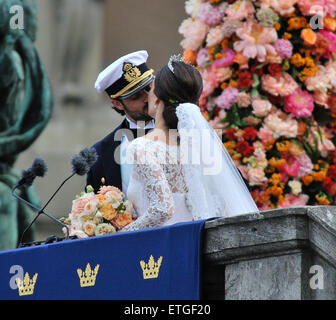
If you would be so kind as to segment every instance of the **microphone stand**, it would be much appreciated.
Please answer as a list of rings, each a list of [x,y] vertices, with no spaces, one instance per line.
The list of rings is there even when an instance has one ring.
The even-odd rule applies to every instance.
[[[69,238],[69,230],[68,226],[57,219],[51,215],[45,212],[44,210],[46,207],[54,197],[56,194],[66,181],[70,179],[74,174],[73,173],[70,177],[65,180],[52,196],[50,199],[43,208],[39,208],[24,199],[16,194],[15,190],[22,185],[19,185],[15,186],[12,190],[12,194],[14,197],[28,205],[37,211],[38,211],[37,215],[35,217],[29,225],[24,231],[22,234],[18,247],[22,247],[22,244],[23,238],[25,234],[32,226],[41,214],[45,215],[55,222],[66,228],[67,232],[66,233],[66,240],[70,239]]]

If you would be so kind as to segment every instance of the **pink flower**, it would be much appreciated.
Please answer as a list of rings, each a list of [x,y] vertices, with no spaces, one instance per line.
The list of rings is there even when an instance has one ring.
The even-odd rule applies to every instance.
[[[200,49],[197,55],[197,57],[196,61],[197,65],[202,67],[203,65],[209,61],[209,57],[208,50],[209,49],[204,48]]]
[[[250,94],[249,94],[245,92],[240,92],[237,99],[238,106],[241,107],[245,108],[251,105],[251,101],[252,101]]]
[[[233,103],[237,102],[239,91],[237,88],[231,87],[227,87],[229,88],[224,89],[221,94],[217,99],[217,106],[223,109],[229,109],[232,107]]]
[[[275,28],[265,27],[261,24],[259,24],[255,21],[249,21],[245,22],[243,26],[236,31],[237,36],[243,40],[234,43],[234,50],[237,52],[242,52],[246,57],[251,58],[257,58],[259,62],[264,62],[266,58],[267,53],[270,53],[272,55],[276,55],[276,51],[273,45],[278,38]]]
[[[335,18],[336,16],[336,0],[328,0],[325,5],[327,12],[332,18]]]
[[[278,39],[275,44],[275,49],[281,58],[285,59],[286,58],[290,58],[292,55],[293,50],[293,46],[291,42],[287,40],[282,39]]]
[[[298,0],[298,5],[303,15],[308,16],[312,16],[318,13],[318,12],[315,11],[318,10],[324,12],[325,12],[325,7],[326,1],[324,0]]]
[[[237,1],[229,6],[225,11],[225,13],[229,18],[230,19],[234,19],[241,20],[248,17],[253,15],[255,11],[253,4],[250,1],[246,0],[239,0],[241,1]]]
[[[288,158],[287,156],[286,163],[281,167],[281,171],[284,171],[288,176],[295,177],[297,176],[300,168],[300,163],[295,157],[289,156]]]
[[[219,44],[224,38],[224,36],[221,25],[215,27],[210,29],[208,34],[206,38],[206,46],[209,47]]]
[[[301,194],[297,196],[296,196],[292,194],[286,194],[285,199],[285,200],[277,206],[280,208],[292,207],[301,206],[305,206],[307,203],[309,199],[309,196],[305,194]]]
[[[302,177],[311,173],[313,168],[313,164],[310,158],[307,154],[303,154],[297,157],[298,162],[299,160],[300,166],[297,176],[298,178],[302,178]]]
[[[223,67],[219,68],[213,68],[213,71],[216,76],[216,81],[218,81],[220,83],[225,81],[231,78],[233,72],[231,68],[227,67]]]
[[[248,180],[250,185],[253,186],[258,186],[263,185],[266,181],[267,183],[267,179],[266,177],[263,169],[259,168],[251,168],[248,172]]]
[[[213,93],[213,92],[218,85],[219,84],[216,78],[213,74],[213,72],[212,67],[208,66],[209,67],[200,70],[201,75],[203,80],[203,90],[202,94],[206,97]]]
[[[298,87],[298,85],[296,81],[287,73],[286,73],[282,76],[278,77],[274,77],[269,74],[262,76],[262,89],[275,96],[286,96],[290,95],[295,92],[295,91]]]
[[[285,98],[285,103],[284,110],[287,112],[291,113],[297,118],[304,118],[309,117],[311,116],[314,109],[314,100],[312,95],[308,92],[301,89],[297,89],[294,93],[286,97]]]
[[[207,2],[208,3],[203,3],[200,8],[200,10],[198,14],[198,17],[201,21],[210,26],[215,25],[221,22],[223,15],[221,12],[220,8],[218,6],[214,6]]]
[[[79,198],[75,200],[73,200],[72,205],[72,213],[74,216],[75,217],[84,211],[84,209],[85,205],[91,200],[88,198]]]
[[[298,125],[297,120],[293,119],[292,115],[288,115],[283,112],[279,109],[274,112],[272,112],[265,117],[264,122],[264,128],[269,130],[273,132],[273,138],[278,138],[282,136],[289,138],[291,137],[293,138],[297,136],[298,129]]]
[[[184,40],[182,40],[181,45],[184,49],[188,49],[188,48],[192,50],[197,51],[202,44],[207,34],[208,30],[208,26],[201,21],[197,19],[188,18],[183,21],[178,30],[178,32],[184,36]]]
[[[322,42],[323,44],[323,48],[325,51],[322,56],[327,59],[330,59],[331,55],[331,53],[335,53],[336,51],[336,36],[333,32],[321,29],[317,35],[318,37],[317,43]]]
[[[222,57],[219,59],[218,59],[213,62],[213,67],[219,68],[222,67],[227,67],[233,64],[234,62],[235,57],[235,53],[232,49],[226,48],[228,49],[224,49],[221,51]]]
[[[259,129],[258,133],[258,137],[261,141],[266,142],[267,142],[273,139],[273,132],[270,130],[266,128],[263,127]]]
[[[272,105],[268,100],[256,99],[252,102],[253,112],[254,114],[259,117],[265,117],[270,112],[272,108]]]
[[[270,7],[283,16],[283,15],[287,15],[291,14],[295,11],[295,7],[294,7],[298,0],[260,0],[260,4],[261,8],[266,8]]]

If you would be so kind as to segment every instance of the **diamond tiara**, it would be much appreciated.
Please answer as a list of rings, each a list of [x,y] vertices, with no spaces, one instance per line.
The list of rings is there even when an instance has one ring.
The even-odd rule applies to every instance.
[[[185,61],[182,56],[183,55],[179,54],[177,55],[172,55],[169,60],[168,65],[168,66],[172,73],[174,73],[174,69],[172,63],[173,62],[184,62],[185,64]]]

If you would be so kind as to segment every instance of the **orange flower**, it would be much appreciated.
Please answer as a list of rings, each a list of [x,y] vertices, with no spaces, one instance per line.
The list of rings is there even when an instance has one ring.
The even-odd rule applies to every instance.
[[[237,88],[238,86],[238,82],[232,79],[230,79],[229,84],[229,86]]]
[[[308,175],[301,178],[301,179],[303,182],[305,186],[307,186],[311,184],[313,180],[313,177],[310,175]]]
[[[209,47],[208,52],[210,62],[211,61],[215,60],[214,59],[213,54],[216,48],[216,46],[211,46],[213,47]]]
[[[292,34],[285,32],[283,36],[283,39],[286,40],[290,40],[292,38]]]
[[[184,52],[183,57],[186,62],[190,64],[196,64],[197,54],[197,52],[190,49],[186,49]]]
[[[301,31],[301,37],[307,45],[314,45],[316,43],[317,37],[316,33],[311,29],[310,28],[306,28]]]
[[[236,147],[236,142],[234,141],[229,141],[224,143],[225,148],[229,150],[231,149],[235,149]]]
[[[326,171],[316,171],[318,172],[313,172],[312,175],[314,180],[317,181],[321,182],[325,180],[326,176]]]
[[[299,122],[298,125],[298,136],[303,136],[305,133],[307,125],[305,122]]]
[[[308,55],[305,59],[305,63],[307,67],[314,67],[316,66],[314,61],[313,58],[312,58],[309,56]]]
[[[228,87],[228,83],[224,82],[220,85],[221,90],[222,89],[223,90]]]
[[[303,74],[307,77],[313,77],[317,75],[318,71],[318,67],[314,66],[315,67],[307,67],[303,69]]]
[[[249,59],[241,53],[236,53],[236,54],[233,61],[241,66],[245,66],[248,65],[248,61]]]
[[[268,188],[267,187],[266,192],[269,194],[277,197],[282,196],[283,190],[282,188],[275,186],[273,186]]]
[[[221,42],[221,45],[222,49],[227,49],[229,46],[229,40],[230,39],[226,38]]]
[[[307,22],[305,18],[303,17],[293,17],[289,19],[288,22],[289,27],[288,28],[289,32],[291,30],[297,30],[302,28],[306,26],[306,22]]]
[[[304,66],[306,61],[305,60],[299,53],[294,54],[291,58],[290,61],[293,65],[297,67],[301,67]]]
[[[286,163],[285,159],[278,159],[274,157],[273,157],[268,161],[269,163],[269,165],[277,169],[281,168]]]
[[[238,160],[242,158],[242,155],[240,153],[236,153],[232,155],[232,159],[234,160]]]
[[[278,186],[281,182],[281,175],[278,173],[273,173],[270,179],[269,178],[269,182],[273,184],[273,186]]]
[[[109,202],[105,201],[103,204],[103,207],[99,209],[103,216],[106,220],[111,221],[117,214],[117,212],[112,206]]]
[[[127,212],[123,213],[118,213],[115,218],[111,221],[114,226],[119,229],[123,228],[124,227],[130,223],[132,222],[132,214]]]
[[[265,147],[266,151],[268,151],[272,149],[276,140],[277,139],[272,139],[266,142],[263,142],[263,143]]]
[[[276,23],[274,26],[274,27],[278,32],[280,30],[281,26],[281,24],[280,23]]]
[[[277,150],[284,154],[287,154],[290,148],[290,144],[291,144],[290,142],[286,140],[287,141],[277,142],[276,145]]]
[[[315,197],[318,202],[318,204],[323,205],[329,205],[330,203],[330,201],[328,199],[326,194],[322,192],[318,193],[320,194],[315,195]]]
[[[325,27],[331,31],[335,32],[336,30],[336,19],[329,17],[331,16],[326,16],[324,19],[323,24],[324,22],[324,27]]]

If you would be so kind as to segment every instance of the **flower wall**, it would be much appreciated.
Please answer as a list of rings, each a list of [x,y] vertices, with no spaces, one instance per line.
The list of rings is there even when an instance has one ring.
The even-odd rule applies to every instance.
[[[253,197],[261,210],[300,205],[335,205],[336,197],[336,38],[336,0],[262,0],[258,1],[246,0],[189,0],[184,4],[189,17],[182,22],[179,31],[184,37],[182,43],[185,60],[197,66],[203,77],[204,86],[199,105],[205,118],[222,134],[224,144],[246,181]]]

